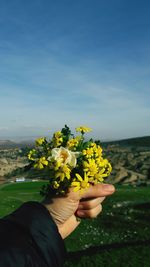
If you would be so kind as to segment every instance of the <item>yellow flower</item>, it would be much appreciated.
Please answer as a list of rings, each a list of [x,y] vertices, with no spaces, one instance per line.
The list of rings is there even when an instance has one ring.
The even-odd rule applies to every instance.
[[[108,177],[110,174],[112,170],[112,166],[111,165],[108,161],[107,159],[103,159],[101,158],[100,162],[98,163],[99,171],[98,169],[98,174],[95,175],[95,177],[99,182],[103,181],[103,178]]]
[[[54,170],[56,171],[61,167],[62,163],[61,161],[55,161],[54,164]]]
[[[31,160],[35,160],[36,152],[36,151],[37,150],[33,149],[29,151],[28,155],[28,159]]]
[[[109,159],[97,158],[96,161],[99,168],[105,168],[106,170],[107,176],[111,173],[112,169],[112,167],[109,161],[107,160]]]
[[[62,136],[62,135],[61,131],[58,131],[54,133],[54,137],[57,138],[63,137]]]
[[[95,149],[95,155],[96,157],[100,157],[102,154],[102,148],[98,145]]]
[[[103,159],[101,156],[98,160],[98,157],[96,160],[99,166],[100,167],[104,167],[105,168],[108,164],[109,163],[107,159]]]
[[[53,138],[53,142],[55,147],[57,147],[61,145],[63,141],[63,139],[61,131],[58,131],[54,133]]]
[[[61,131],[54,132],[52,138],[48,141],[46,137],[41,137],[36,140],[36,144],[35,149],[30,150],[28,154],[28,159],[33,161],[34,167],[43,171],[47,171],[49,178],[50,184],[46,186],[47,192],[52,189],[56,195],[63,193],[67,193],[68,187],[72,187],[75,192],[78,191],[80,193],[86,189],[92,184],[103,182],[104,178],[108,176],[112,169],[111,165],[108,160],[103,158],[101,143],[97,141],[94,142],[92,139],[88,140],[85,139],[84,134],[91,131],[92,129],[86,126],[81,126],[76,128],[76,135],[72,134],[70,128],[66,125]],[[46,189],[45,192],[46,195]]]
[[[67,179],[70,179],[70,172],[71,172],[70,168],[66,165],[65,164],[62,168],[62,171],[65,175]]]
[[[42,145],[45,141],[46,140],[45,137],[41,137],[37,139],[36,140],[36,145],[38,146]]]
[[[79,142],[78,138],[74,138],[70,139],[67,143],[67,147],[70,149],[76,149],[77,146]]]
[[[104,177],[106,177],[107,176],[105,172],[105,168],[103,168],[100,170],[99,171],[95,176],[95,179],[99,182],[103,182],[104,181]]]
[[[54,189],[58,189],[60,185],[57,181],[54,181],[53,183],[53,187]]]
[[[70,169],[67,165],[63,165],[59,170],[58,173],[57,171],[55,177],[58,178],[60,178],[60,181],[63,181],[65,177],[69,180],[70,178],[70,174],[71,170]]]
[[[97,164],[99,167],[103,167],[105,164],[103,162],[103,158],[101,157],[97,157],[95,160]]]
[[[82,152],[82,154],[86,156],[87,158],[91,158],[94,154],[93,148],[86,148],[88,149],[84,149]]]
[[[110,163],[108,162],[106,169],[107,167],[107,176],[109,176],[112,170],[112,167]]]
[[[43,169],[45,165],[46,167],[48,164],[48,162],[45,157],[41,157],[34,165],[34,168]]]
[[[98,167],[94,159],[88,159],[88,161],[84,161],[83,163],[84,171],[88,173],[86,174],[89,176],[94,176],[98,171]]]
[[[80,190],[81,192],[85,189],[87,189],[90,185],[88,179],[88,175],[87,177],[86,172],[84,172],[84,178],[83,178],[77,173],[75,174],[76,176],[71,184],[72,187],[74,187],[74,192],[76,192]]]
[[[93,142],[89,145],[95,149],[97,147],[96,143]]]
[[[55,176],[55,177],[60,179],[60,181],[63,181],[65,177],[65,174],[62,172],[57,172]]]
[[[81,126],[76,128],[76,132],[81,132],[83,135],[85,132],[89,132],[93,130],[92,129],[86,126]]]

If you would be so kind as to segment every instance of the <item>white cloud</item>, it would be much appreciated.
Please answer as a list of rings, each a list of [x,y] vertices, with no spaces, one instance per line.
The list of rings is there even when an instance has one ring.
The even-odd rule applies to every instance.
[[[128,86],[113,71],[114,79],[109,79],[112,75],[104,68],[96,70],[97,64],[94,62],[89,64],[83,61],[76,65],[64,63],[60,61],[50,54],[44,52],[38,55],[33,54],[31,58],[21,55],[9,55],[5,59],[3,56],[3,67],[0,72],[5,74],[0,83],[1,92],[0,105],[1,126],[7,128],[5,132],[25,134],[28,135],[32,133],[42,133],[50,128],[57,129],[61,127],[66,123],[72,127],[82,124],[86,124],[94,128],[97,135],[99,134],[104,138],[110,139],[121,136],[140,135],[148,133],[150,129],[147,122],[150,111],[147,102],[148,95],[144,96],[142,92],[147,90],[146,84],[142,91],[136,90],[136,87]],[[107,78],[106,80],[98,78],[99,73],[104,73]],[[130,74],[128,78],[130,81]]]

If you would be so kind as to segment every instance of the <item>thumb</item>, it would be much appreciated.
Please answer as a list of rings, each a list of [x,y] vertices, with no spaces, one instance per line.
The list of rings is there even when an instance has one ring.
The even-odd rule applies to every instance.
[[[60,234],[63,239],[65,238],[73,232],[77,227],[80,223],[80,221],[78,221],[75,215],[73,215],[66,221],[64,222],[66,223],[61,224],[57,224],[58,230]]]

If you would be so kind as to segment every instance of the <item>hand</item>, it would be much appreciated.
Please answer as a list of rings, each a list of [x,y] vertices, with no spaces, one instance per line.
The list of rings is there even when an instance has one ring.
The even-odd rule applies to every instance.
[[[71,188],[69,192],[66,196],[60,197],[56,197],[52,199],[46,199],[43,201],[43,205],[47,208],[56,224],[58,227],[59,233],[61,234],[62,238],[66,238],[79,224],[80,223],[77,219],[76,216],[80,217],[81,218],[92,218],[97,217],[97,216],[102,210],[102,206],[101,204],[105,197],[111,195],[115,190],[114,186],[109,184],[99,184],[95,185],[91,185],[82,195],[80,191],[76,192],[74,192],[72,188]]]

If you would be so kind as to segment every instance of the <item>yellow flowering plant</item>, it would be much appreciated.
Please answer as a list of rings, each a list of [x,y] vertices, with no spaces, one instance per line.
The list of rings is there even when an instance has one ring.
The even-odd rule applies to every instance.
[[[107,158],[103,158],[102,152],[102,148],[99,144],[99,142],[95,142],[91,139],[87,141],[85,139],[85,133],[89,132],[92,130],[85,126],[81,126],[75,129],[77,133],[80,133],[75,136],[66,124],[65,127],[60,131],[54,133],[52,137],[49,141],[44,137],[38,138],[35,143],[35,148],[31,150],[28,154],[28,159],[33,163],[33,167],[42,171],[45,171],[49,182],[42,190],[43,195],[53,194],[56,195],[65,194],[71,186],[75,192],[78,191],[82,192],[90,186],[90,184],[95,184],[103,182],[105,178],[109,176],[111,172],[112,168],[110,163]]]

